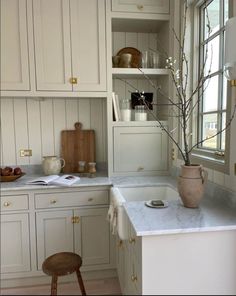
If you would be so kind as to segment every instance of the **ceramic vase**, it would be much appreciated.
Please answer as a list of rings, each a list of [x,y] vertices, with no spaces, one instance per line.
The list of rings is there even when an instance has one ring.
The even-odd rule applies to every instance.
[[[201,166],[203,165],[192,165],[188,166],[182,165],[181,168],[181,172],[179,177],[178,178],[178,191],[181,198],[184,206],[188,208],[197,208],[199,205],[201,200],[202,200],[204,193],[205,186],[207,181],[207,175],[208,177],[207,171]]]

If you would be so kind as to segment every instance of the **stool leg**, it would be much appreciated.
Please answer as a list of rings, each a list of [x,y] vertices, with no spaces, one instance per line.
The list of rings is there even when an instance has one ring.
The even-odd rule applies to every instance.
[[[51,295],[57,295],[57,281],[58,277],[55,275],[52,276],[51,287]]]
[[[82,295],[86,295],[86,293],[83,282],[80,271],[79,269],[76,269],[76,272],[79,284],[82,294]]]

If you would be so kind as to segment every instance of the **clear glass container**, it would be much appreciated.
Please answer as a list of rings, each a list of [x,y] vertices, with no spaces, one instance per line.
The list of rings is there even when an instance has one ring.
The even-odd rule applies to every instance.
[[[136,105],[135,108],[135,121],[146,121],[147,119],[147,114],[146,110],[147,111],[145,106],[143,105]]]
[[[122,121],[131,121],[131,100],[127,99],[123,99],[121,102],[121,117]]]

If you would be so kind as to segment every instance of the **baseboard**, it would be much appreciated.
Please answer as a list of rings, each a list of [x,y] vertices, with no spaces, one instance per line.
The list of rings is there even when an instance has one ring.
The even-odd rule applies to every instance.
[[[43,285],[50,284],[51,282],[51,277],[49,276],[43,275],[45,276],[23,277],[25,278],[4,279],[1,280],[1,288],[11,288],[27,286]],[[86,271],[82,272],[82,277],[84,281],[88,280],[103,279],[117,277],[117,274],[116,269],[108,269],[110,270],[90,271]],[[73,282],[77,281],[76,275],[74,272],[73,274],[66,276],[60,276],[58,279],[58,284],[62,283],[66,283]]]

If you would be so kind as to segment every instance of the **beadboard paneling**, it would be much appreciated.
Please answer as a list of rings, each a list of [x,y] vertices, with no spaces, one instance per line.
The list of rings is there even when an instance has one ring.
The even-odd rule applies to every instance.
[[[41,164],[43,155],[60,155],[60,131],[66,129],[74,129],[74,123],[78,121],[82,123],[84,129],[94,129],[96,136],[96,162],[107,162],[107,131],[106,108],[106,99],[102,99],[98,98],[94,99],[78,99],[44,98],[1,98],[1,165],[20,165]],[[20,157],[20,149],[32,149],[32,157]]]

